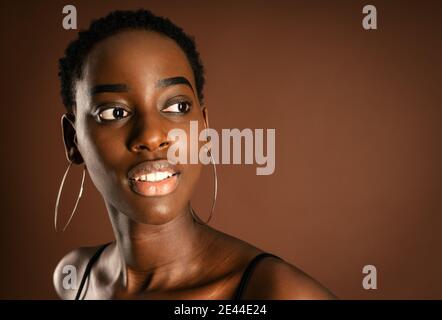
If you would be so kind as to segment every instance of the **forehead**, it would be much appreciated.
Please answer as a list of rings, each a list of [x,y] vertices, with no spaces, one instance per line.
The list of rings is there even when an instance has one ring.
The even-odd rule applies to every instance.
[[[120,32],[101,41],[95,46],[89,54],[84,65],[83,80],[90,86],[101,83],[126,83],[135,87],[139,86],[146,87],[160,79],[177,76],[184,76],[194,84],[193,72],[186,56],[179,46],[172,39],[154,32],[143,30],[131,30]]]

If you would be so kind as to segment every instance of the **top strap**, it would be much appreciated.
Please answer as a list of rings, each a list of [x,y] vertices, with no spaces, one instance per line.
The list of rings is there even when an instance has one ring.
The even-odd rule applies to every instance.
[[[76,295],[75,300],[79,300],[80,298],[81,293],[85,284],[85,282],[90,273],[93,266],[98,259],[101,254],[104,250],[111,242],[110,242],[101,246],[90,259],[87,265],[84,273],[78,290]]]
[[[268,253],[264,252],[257,255],[252,259],[246,268],[243,274],[234,296],[233,300],[240,300],[243,293],[246,287],[253,270],[256,266],[259,261],[266,257],[273,257],[281,260],[283,259],[279,257],[270,253]]]

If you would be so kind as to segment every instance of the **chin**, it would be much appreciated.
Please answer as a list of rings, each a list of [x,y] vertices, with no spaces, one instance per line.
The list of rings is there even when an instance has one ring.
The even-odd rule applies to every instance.
[[[109,210],[109,212],[119,212],[135,222],[144,224],[159,225],[165,224],[171,221],[187,206],[187,202],[183,202],[181,197],[177,197],[177,193],[173,193],[165,196],[145,197],[128,190],[128,192],[124,192],[124,196],[120,197],[119,201],[115,202],[115,197],[109,202],[114,207],[113,210]]]
[[[134,210],[127,214],[125,213],[128,217],[138,223],[156,225],[160,225],[165,224],[171,221],[175,218],[177,213],[177,209],[171,207],[165,204],[158,203],[151,205],[142,207],[137,210]]]

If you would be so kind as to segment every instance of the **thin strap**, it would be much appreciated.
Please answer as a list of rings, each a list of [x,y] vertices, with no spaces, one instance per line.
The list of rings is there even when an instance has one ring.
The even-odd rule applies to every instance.
[[[101,246],[90,259],[86,267],[78,290],[76,295],[75,300],[79,300],[80,298],[81,293],[85,284],[85,282],[90,273],[91,270],[94,264],[98,259],[101,254],[104,250],[111,242],[110,242]]]
[[[279,257],[270,253],[268,253],[264,252],[257,255],[250,261],[243,274],[234,296],[233,300],[240,300],[242,294],[245,289],[252,272],[256,266],[259,261],[266,257],[274,257],[281,260],[283,259]]]

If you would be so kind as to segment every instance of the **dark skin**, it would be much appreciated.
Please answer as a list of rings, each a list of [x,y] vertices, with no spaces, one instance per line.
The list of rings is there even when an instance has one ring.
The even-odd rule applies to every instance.
[[[168,130],[179,127],[189,133],[189,120],[198,121],[200,130],[209,124],[207,107],[201,106],[196,94],[194,76],[186,56],[174,41],[154,32],[131,30],[116,34],[98,43],[87,57],[82,79],[78,80],[75,92],[76,104],[73,108],[73,114],[65,114],[62,118],[63,135],[68,159],[78,165],[85,165],[92,180],[102,195],[111,220],[116,240],[106,248],[93,268],[81,298],[88,299],[231,299],[238,285],[244,269],[252,258],[263,251],[245,242],[221,232],[209,226],[196,223],[189,213],[189,203],[203,166],[179,164],[180,175],[177,189],[168,195],[149,197],[134,193],[128,186],[127,173],[132,166],[147,160],[167,159],[167,148],[173,143],[167,139]],[[274,258],[266,258],[256,266],[242,299],[333,299],[334,295],[300,270],[288,263]],[[54,273],[54,286],[62,299],[74,299],[77,290],[63,289],[63,265],[76,265],[79,282],[87,263],[99,247],[89,247],[75,250],[67,254],[59,263]],[[190,83],[165,83],[160,80],[181,76]],[[96,85],[121,84],[125,86],[111,89],[93,90]]]

